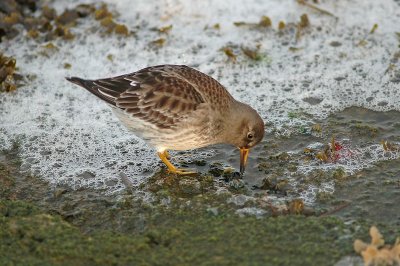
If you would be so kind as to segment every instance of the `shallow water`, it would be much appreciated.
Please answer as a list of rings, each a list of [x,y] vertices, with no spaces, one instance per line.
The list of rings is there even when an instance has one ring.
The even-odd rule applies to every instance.
[[[290,137],[277,136],[272,133],[267,134],[262,142],[251,151],[247,168],[243,180],[246,188],[254,194],[263,190],[255,188],[262,186],[266,179],[271,178],[280,182],[294,183],[284,194],[290,198],[301,197],[312,206],[319,206],[315,202],[317,194],[324,191],[330,194],[337,189],[342,189],[347,186],[331,177],[331,173],[338,170],[343,170],[343,178],[352,182],[355,176],[361,175],[365,172],[369,173],[370,178],[376,178],[382,170],[379,166],[381,161],[394,160],[394,162],[387,162],[395,166],[399,156],[399,139],[400,115],[398,111],[379,112],[357,107],[352,107],[334,114],[323,120],[318,120],[314,123],[307,126],[299,126]],[[237,149],[222,145],[214,147],[216,155],[205,162],[205,166],[189,165],[191,167],[196,167],[202,173],[207,172],[213,164],[220,163],[228,169],[232,166],[237,168],[239,163],[239,153]],[[344,148],[338,153],[339,158],[335,161],[324,162],[314,157],[306,156],[305,148],[314,147],[316,152],[322,151],[331,141],[332,137]],[[393,144],[392,151],[384,151],[382,141]],[[320,125],[321,132],[313,132],[312,127],[316,124]],[[320,172],[320,177],[313,179],[314,172]],[[390,171],[398,174],[398,169],[389,167]],[[370,183],[368,179],[358,181],[365,184]],[[393,174],[393,183],[397,174]],[[340,183],[338,187],[336,183]]]

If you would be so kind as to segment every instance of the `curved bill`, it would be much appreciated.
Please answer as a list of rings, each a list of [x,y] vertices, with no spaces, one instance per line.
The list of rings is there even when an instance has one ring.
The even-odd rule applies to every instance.
[[[243,174],[245,170],[245,165],[246,167],[247,160],[249,153],[250,149],[244,148],[240,148],[240,173]]]

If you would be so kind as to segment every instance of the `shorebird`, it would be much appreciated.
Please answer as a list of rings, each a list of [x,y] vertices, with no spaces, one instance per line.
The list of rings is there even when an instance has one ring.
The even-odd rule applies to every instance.
[[[190,67],[182,65],[159,65],[145,68],[133,73],[113,77],[94,80],[87,80],[76,77],[65,78],[69,81],[83,87],[110,105],[115,114],[128,129],[154,147],[163,163],[167,166],[170,172],[178,174],[192,174],[192,171],[176,168],[169,160],[168,150],[186,150],[199,148],[220,143],[232,144],[240,149],[240,174],[244,173],[250,149],[260,142],[264,135],[264,122],[257,112],[248,105],[234,99],[222,84],[211,77]]]

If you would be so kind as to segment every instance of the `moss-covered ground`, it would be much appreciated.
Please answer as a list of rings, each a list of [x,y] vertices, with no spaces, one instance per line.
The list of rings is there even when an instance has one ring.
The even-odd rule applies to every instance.
[[[287,216],[275,218],[259,219],[252,217],[241,217],[227,214],[215,216],[209,213],[186,210],[171,210],[157,213],[148,220],[146,230],[141,233],[123,233],[106,230],[95,231],[84,235],[78,227],[71,225],[59,216],[45,213],[33,205],[22,201],[1,200],[0,205],[0,234],[1,244],[0,251],[0,265],[53,265],[58,264],[77,265],[223,265],[328,265],[341,257],[352,252],[351,236],[355,227],[345,226],[339,219],[327,217],[323,218],[295,216]]]
[[[252,216],[239,217],[230,207],[208,210],[204,208],[211,200],[216,201],[224,199],[213,198],[200,194],[187,205],[182,204],[182,198],[174,197],[172,192],[164,188],[163,193],[170,193],[170,201],[168,205],[156,204],[150,205],[135,199],[128,193],[118,200],[110,196],[104,196],[101,191],[76,191],[65,188],[53,188],[39,179],[18,173],[18,160],[11,159],[14,155],[9,154],[2,157],[0,168],[0,265],[332,265],[345,255],[354,255],[352,245],[354,239],[358,237],[367,239],[369,223],[358,221],[346,224],[341,218],[293,215],[259,218]],[[398,228],[381,225],[380,227],[384,234],[394,236],[400,233]]]

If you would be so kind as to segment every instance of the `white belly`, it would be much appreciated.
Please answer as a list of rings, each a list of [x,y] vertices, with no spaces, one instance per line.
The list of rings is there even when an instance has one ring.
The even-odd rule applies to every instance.
[[[113,108],[113,111],[127,129],[160,151],[167,150],[183,150],[194,149],[204,147],[215,143],[208,137],[210,134],[206,128],[202,129],[188,127],[182,127],[178,130],[174,129],[160,129],[153,124],[134,117],[127,114],[121,109]]]

